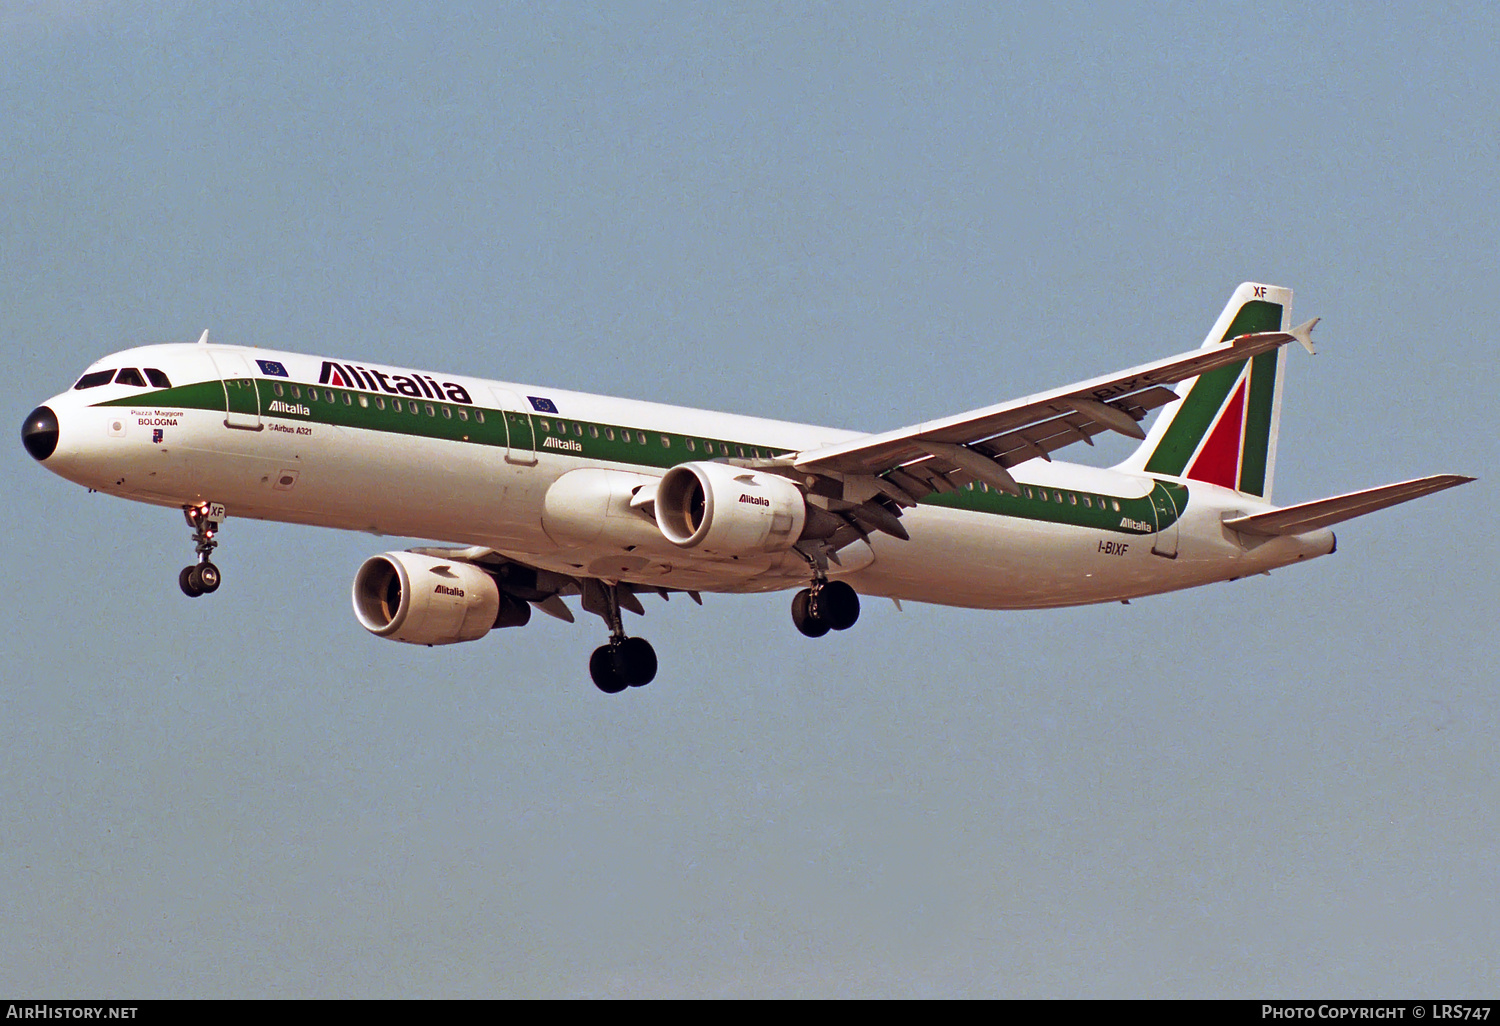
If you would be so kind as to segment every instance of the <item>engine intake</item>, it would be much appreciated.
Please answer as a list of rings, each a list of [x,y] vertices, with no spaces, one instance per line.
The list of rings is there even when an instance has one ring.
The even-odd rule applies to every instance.
[[[676,545],[722,555],[741,555],[788,550],[800,537],[807,518],[807,504],[801,489],[785,478],[719,463],[684,463],[668,471],[657,487],[655,509],[657,525],[663,535]]]
[[[413,644],[436,645],[476,640],[487,634],[492,627],[518,625],[529,619],[529,608],[502,594],[492,576],[474,565],[407,552],[388,552],[370,558],[359,568],[353,583],[353,609],[361,625],[377,636]]]

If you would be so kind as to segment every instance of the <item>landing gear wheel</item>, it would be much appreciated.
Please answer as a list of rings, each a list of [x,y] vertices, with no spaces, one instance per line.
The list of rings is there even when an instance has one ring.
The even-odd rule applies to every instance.
[[[658,665],[657,657],[652,646],[645,638],[625,638],[616,648],[615,659],[621,671],[621,675],[631,687],[641,687],[651,682],[657,673]]]
[[[820,617],[812,601],[811,589],[803,589],[796,594],[792,602],[792,616],[794,624],[799,632],[808,637],[815,638],[825,635],[830,629],[830,625]]]
[[[217,590],[221,582],[221,574],[217,567],[211,562],[206,561],[193,568],[197,584],[202,593],[209,594]]]
[[[852,627],[858,619],[860,612],[860,602],[857,594],[850,585],[842,581],[832,581],[824,585],[818,594],[815,605],[819,619],[823,620],[833,630],[841,631]]]
[[[183,593],[189,597],[199,597],[204,593],[197,581],[197,565],[183,567],[179,574],[179,585]]]
[[[601,691],[607,694],[616,694],[625,690],[630,685],[619,672],[617,664],[615,647],[607,644],[596,649],[591,656],[589,667],[592,680]]]
[[[624,638],[596,648],[590,659],[590,674],[597,687],[608,694],[616,694],[630,687],[641,687],[653,681],[658,668],[657,656],[649,642],[642,638]]]

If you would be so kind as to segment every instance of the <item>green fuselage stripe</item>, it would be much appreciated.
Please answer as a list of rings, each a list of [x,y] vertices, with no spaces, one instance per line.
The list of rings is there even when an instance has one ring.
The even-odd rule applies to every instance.
[[[771,457],[782,450],[756,443],[598,423],[562,417],[395,396],[293,382],[242,378],[199,382],[103,402],[98,406],[201,410],[255,417],[257,409],[267,431],[299,425],[324,425],[389,434],[394,433],[483,446],[664,470],[685,462]],[[1165,528],[1179,518],[1188,501],[1185,487],[1157,482],[1150,496],[1130,498],[1052,487],[1024,486],[1021,496],[1010,496],[978,483],[946,493],[934,493],[922,499],[921,504],[1138,535]],[[1153,496],[1164,490],[1172,496],[1173,504],[1153,503]],[[1157,513],[1175,507],[1175,513]]]

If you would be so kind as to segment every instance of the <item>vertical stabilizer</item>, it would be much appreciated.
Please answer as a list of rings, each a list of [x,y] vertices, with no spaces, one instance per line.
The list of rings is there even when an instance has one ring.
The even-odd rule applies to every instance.
[[[1176,389],[1181,398],[1165,407],[1141,447],[1120,465],[1120,469],[1200,481],[1233,489],[1268,501],[1271,491],[1277,442],[1284,361],[1280,348],[1182,382]],[[1202,344],[1212,346],[1246,333],[1286,330],[1290,321],[1292,289],[1246,282],[1236,289]]]

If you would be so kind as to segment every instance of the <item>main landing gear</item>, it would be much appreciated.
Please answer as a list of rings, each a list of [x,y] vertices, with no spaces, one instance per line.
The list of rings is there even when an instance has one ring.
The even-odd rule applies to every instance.
[[[842,631],[852,627],[859,617],[860,607],[858,595],[851,586],[842,581],[829,582],[815,579],[811,587],[800,591],[794,597],[791,608],[794,625],[805,636],[814,638],[823,636],[830,630]]]
[[[844,631],[855,624],[860,614],[860,602],[857,594],[847,582],[827,580],[828,553],[823,550],[809,552],[798,547],[797,552],[807,561],[813,577],[810,587],[799,591],[794,597],[791,609],[792,619],[798,631],[808,637],[815,638],[823,636],[831,630]]]
[[[179,585],[184,594],[190,597],[196,597],[216,591],[221,583],[220,571],[208,558],[218,543],[216,536],[219,524],[224,515],[224,507],[220,504],[204,502],[185,508],[184,514],[188,524],[193,530],[192,536],[198,558],[197,563],[183,568],[179,574]]]
[[[626,636],[623,629],[618,586],[601,582],[597,582],[598,593],[585,595],[585,605],[605,618],[611,633],[610,641],[593,652],[589,666],[592,680],[599,689],[608,694],[616,694],[630,687],[641,687],[651,682],[657,673],[658,661],[654,649],[646,639]]]

